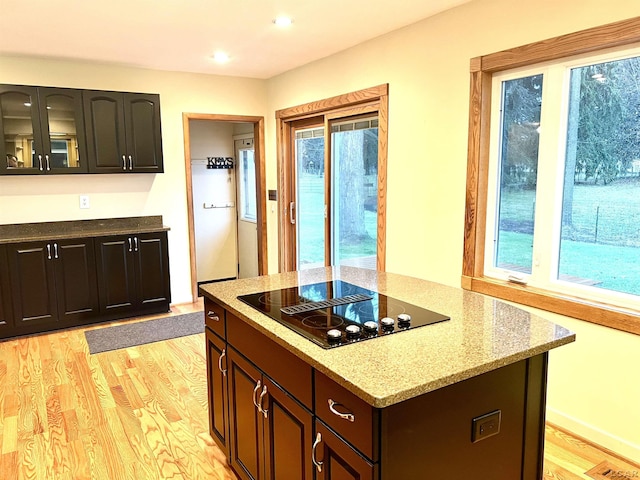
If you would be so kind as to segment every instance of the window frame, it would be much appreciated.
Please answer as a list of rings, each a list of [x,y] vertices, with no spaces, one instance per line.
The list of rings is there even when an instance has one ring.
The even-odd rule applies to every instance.
[[[595,54],[611,48],[630,46],[640,42],[640,16],[629,19],[565,35],[471,59],[470,74],[469,126],[463,264],[461,284],[462,288],[522,304],[640,335],[640,310],[568,294],[553,290],[518,284],[484,275],[484,267],[490,157],[492,88],[494,74],[505,71],[551,61],[561,61],[566,58],[590,53]]]

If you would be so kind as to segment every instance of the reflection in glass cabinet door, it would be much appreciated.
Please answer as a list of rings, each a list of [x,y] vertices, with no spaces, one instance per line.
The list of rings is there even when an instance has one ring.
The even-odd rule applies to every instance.
[[[4,93],[0,94],[0,109],[2,116],[2,131],[4,144],[3,147],[6,155],[7,169],[33,168],[33,163],[32,150],[31,145],[34,137],[33,122],[33,100],[31,95],[23,93],[9,91]]]

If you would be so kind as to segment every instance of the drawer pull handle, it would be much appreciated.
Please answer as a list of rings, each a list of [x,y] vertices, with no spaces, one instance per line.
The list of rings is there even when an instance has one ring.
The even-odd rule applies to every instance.
[[[225,356],[226,358],[226,349],[223,349],[219,358],[218,363],[219,370],[220,370],[223,376],[226,376],[227,372],[227,369],[223,369],[222,366],[222,361]]]
[[[312,462],[315,466],[318,472],[320,473],[322,472],[322,468],[323,462],[318,461],[316,458],[316,449],[318,445],[322,442],[322,438],[320,433],[318,432],[316,436],[316,438],[312,446]]]
[[[207,314],[208,318],[214,321],[218,322],[220,319],[218,315],[213,311],[208,311]]]
[[[263,414],[266,419],[268,416],[268,410],[263,408],[262,405],[263,399],[264,397],[267,393],[267,386],[265,385],[261,393],[258,401],[259,409]]]
[[[328,399],[328,403],[330,411],[334,414],[343,419],[353,422],[355,421],[355,416],[351,413],[342,413],[337,410],[336,410],[335,406],[340,405],[342,405],[336,402],[331,399]]]
[[[252,398],[254,406],[255,406],[258,411],[262,413],[262,412],[261,408],[257,402],[256,396],[261,386],[261,382],[262,381],[258,380],[255,387],[253,391],[253,398]]]

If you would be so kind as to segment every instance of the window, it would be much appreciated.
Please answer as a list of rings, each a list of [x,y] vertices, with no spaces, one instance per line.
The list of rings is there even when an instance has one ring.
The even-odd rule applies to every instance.
[[[254,151],[251,139],[251,148],[239,148],[238,170],[240,177],[240,216],[241,220],[256,222],[257,218],[256,189],[255,160]]]
[[[469,289],[640,334],[640,82],[640,47],[630,45],[640,40],[637,33],[640,20],[634,19],[472,60],[472,87],[463,286]],[[615,44],[616,49],[603,50]]]

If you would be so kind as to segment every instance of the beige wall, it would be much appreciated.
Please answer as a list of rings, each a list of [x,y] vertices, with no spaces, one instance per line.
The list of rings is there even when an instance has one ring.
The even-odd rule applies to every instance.
[[[0,82],[153,92],[161,94],[165,175],[96,176],[44,178],[0,178],[0,223],[135,215],[162,214],[171,228],[170,245],[173,301],[186,301],[189,297],[187,232],[182,125],[182,111],[266,116],[267,189],[277,188],[274,110],[379,84],[390,83],[387,243],[387,269],[456,286],[460,284],[465,188],[469,74],[469,58],[638,15],[638,0],[541,0],[534,3],[509,0],[475,0],[453,10],[265,81],[172,73],[69,62],[0,57]],[[640,337],[562,317],[542,314],[578,332],[577,343],[552,352],[549,379],[549,418],[624,455],[640,460],[640,394],[637,369],[640,364]],[[277,213],[268,210],[269,270],[278,271],[277,238]],[[91,194],[92,210],[78,210],[78,193]]]
[[[455,9],[269,80],[267,96],[270,111],[389,82],[389,145],[387,243],[387,270],[459,286],[462,267],[462,257],[468,110],[469,60],[474,57],[640,14],[637,0],[562,0],[542,0],[534,3],[509,0],[475,0]],[[640,366],[640,337],[570,319],[543,313],[547,317],[577,331],[577,343],[552,353],[549,380],[549,418],[583,435],[631,457],[640,459],[640,383],[637,371]],[[267,119],[267,159],[274,159],[274,122],[271,114]],[[269,185],[275,185],[275,166],[272,162],[267,168]],[[270,259],[276,259],[276,245],[272,241]]]
[[[54,86],[139,92],[159,93],[161,100],[161,116],[165,174],[114,175],[42,176],[0,177],[0,224],[151,215],[162,215],[166,225],[170,227],[169,238],[172,303],[191,302],[186,199],[186,184],[182,118],[182,112],[266,116],[265,83],[259,80],[166,72],[74,62],[12,57],[0,57],[0,83]],[[89,194],[91,209],[79,210],[79,194]]]

